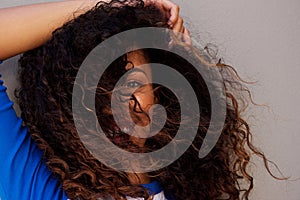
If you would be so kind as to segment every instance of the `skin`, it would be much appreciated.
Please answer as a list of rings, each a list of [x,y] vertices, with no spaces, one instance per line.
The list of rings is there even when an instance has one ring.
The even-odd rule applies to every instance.
[[[42,3],[16,7],[4,8],[0,8],[0,27],[6,27],[0,29],[0,60],[4,60],[42,45],[52,36],[52,32],[67,22],[91,9],[99,0],[70,0],[69,1],[65,1],[46,3]],[[183,19],[179,15],[179,6],[168,0],[144,0],[146,5],[153,3],[161,9],[168,13],[169,17],[169,27],[175,32],[180,32],[189,35],[188,31],[183,25]],[[143,71],[145,73],[139,72],[135,72],[130,75],[131,79],[135,79],[143,84],[151,81],[151,67],[146,65],[142,66],[140,65],[147,63],[145,58],[141,52],[136,52],[134,53],[128,53],[128,60],[134,64],[135,68]],[[142,110],[148,113],[150,108],[155,102],[151,84],[146,84],[146,85],[136,90],[134,94],[137,100],[140,104]],[[134,129],[138,132],[138,127],[149,125],[149,117],[144,113],[133,112],[133,100],[129,101],[130,114],[132,119],[136,124]],[[152,181],[147,174],[128,174],[130,181],[134,184],[148,183]],[[141,147],[145,144],[146,139],[130,136],[130,140],[137,145]],[[130,70],[130,66],[126,66],[126,70]],[[104,2],[108,2],[111,0],[101,0]],[[124,107],[128,108],[128,104]]]
[[[150,84],[152,80],[152,75],[150,65],[145,63],[148,63],[142,52],[143,51],[135,51],[127,54],[127,58],[129,62],[133,63],[134,69],[131,64],[127,64],[125,68],[129,73],[126,79],[125,85],[130,90],[136,92],[133,93],[140,106],[138,112],[134,111],[134,107],[135,101],[131,100],[121,103],[121,108],[125,110],[129,108],[130,115],[131,119],[126,120],[131,120],[135,123],[134,130],[136,133],[141,135],[141,137],[146,137],[147,133],[141,132],[138,127],[143,127],[149,124],[150,120],[147,114],[152,105],[156,102],[155,101],[152,85]],[[133,184],[139,184],[150,183],[151,179],[147,173],[128,173],[129,181]],[[142,138],[130,136],[130,140],[135,144],[141,147],[143,147],[146,141],[146,138]],[[133,163],[134,165],[138,165],[138,163]],[[126,111],[121,111],[122,114]],[[145,112],[139,112],[143,110]]]
[[[155,100],[152,85],[148,83],[152,83],[152,76],[151,69],[146,60],[141,51],[139,51],[132,53],[128,53],[127,56],[128,60],[133,63],[134,67],[133,69],[131,65],[127,65],[125,69],[134,71],[128,75],[126,81],[132,85],[135,84],[135,87],[132,88],[135,89],[134,95],[136,99],[140,106],[141,107],[137,107],[137,112],[134,111],[134,104],[135,104],[134,100],[129,100],[129,107],[132,120],[136,125],[134,130],[138,131],[138,127],[148,125],[150,121],[148,115],[149,111],[151,107],[155,102]],[[139,138],[130,136],[131,140],[134,141],[137,145],[142,146],[144,145],[146,138]],[[148,134],[146,133],[140,133],[143,134]],[[144,135],[139,135],[142,137]],[[124,105],[125,107],[128,105]]]
[[[42,45],[51,37],[53,31],[63,25],[63,24],[85,12],[95,6],[98,0],[67,0],[69,1],[52,2],[5,8],[0,9],[0,35],[0,60],[4,60]],[[169,21],[170,28],[172,28],[175,32],[179,32],[189,34],[188,30],[184,28],[182,19],[179,15],[179,6],[168,0],[144,0],[145,4],[153,3],[163,10],[169,13],[170,16]],[[101,0],[104,2],[110,2],[110,0]]]

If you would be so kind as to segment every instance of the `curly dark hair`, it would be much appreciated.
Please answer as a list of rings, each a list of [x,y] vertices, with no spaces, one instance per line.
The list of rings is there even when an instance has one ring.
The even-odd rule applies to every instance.
[[[43,151],[45,160],[50,169],[58,179],[70,199],[93,199],[110,196],[116,199],[122,199],[126,196],[151,198],[146,190],[137,185],[130,183],[127,174],[108,167],[95,158],[84,146],[75,128],[72,111],[72,93],[76,75],[80,66],[91,50],[103,41],[112,36],[127,30],[143,27],[157,27],[168,28],[168,17],[160,10],[153,5],[145,6],[141,0],[132,0],[126,1],[114,0],[109,3],[100,2],[93,8],[84,14],[68,22],[53,32],[52,38],[42,46],[27,52],[20,59],[20,71],[19,76],[21,84],[18,95],[23,120],[32,137]],[[241,113],[244,108],[243,102],[251,101],[251,96],[243,95],[243,91],[249,91],[239,78],[233,68],[220,62],[214,62],[204,50],[198,50],[192,46],[192,51],[185,51],[181,45],[177,44],[174,48],[182,48],[185,53],[193,56],[199,63],[217,69],[223,77],[227,103],[224,129],[216,145],[206,157],[199,159],[198,154],[210,122],[211,116],[211,100],[207,86],[203,78],[188,61],[173,53],[157,49],[141,49],[148,62],[168,65],[180,72],[191,83],[199,101],[199,106],[201,113],[197,134],[192,144],[182,156],[167,167],[148,173],[150,177],[160,182],[166,195],[174,199],[247,199],[253,187],[253,179],[247,169],[251,153],[262,157],[269,172],[266,157],[253,146],[251,139],[252,135],[248,123],[241,117]],[[173,139],[180,123],[180,106],[177,99],[171,91],[158,84],[153,84],[156,100],[166,108],[168,119],[163,129],[156,135],[147,140],[144,148],[137,147],[130,141],[120,145],[130,151],[149,151],[161,148]],[[110,104],[110,93],[119,78],[126,72],[125,67],[129,62],[125,54],[111,64],[101,78],[97,87],[96,102],[97,115],[99,122],[109,137],[109,124],[114,123],[112,118],[108,116],[103,112]],[[157,42],[170,42],[163,39]]]

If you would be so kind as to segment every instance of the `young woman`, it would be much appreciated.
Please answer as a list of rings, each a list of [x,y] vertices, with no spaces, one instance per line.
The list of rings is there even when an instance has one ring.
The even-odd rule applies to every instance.
[[[42,153],[33,142],[27,132],[27,128],[22,126],[22,121],[15,114],[12,107],[12,102],[10,102],[5,92],[6,89],[1,80],[1,115],[0,131],[1,139],[1,162],[6,164],[1,165],[0,196],[1,199],[66,199],[67,197],[56,177],[49,170],[42,158]],[[66,22],[84,13],[96,5],[97,1],[85,1],[75,0],[73,1],[55,2],[0,9],[1,27],[5,27],[0,29],[0,45],[1,49],[0,58],[0,62],[8,58],[28,50],[33,49],[43,44],[52,36],[52,32]],[[183,27],[182,22],[182,18],[178,15],[179,7],[168,0],[159,0],[157,1],[144,1],[145,5],[152,3],[169,15],[169,26],[178,31],[182,31]],[[102,1],[99,5],[106,2]]]
[[[181,156],[169,165],[152,171],[144,172],[131,172],[116,170],[97,159],[86,147],[77,131],[72,110],[73,91],[77,74],[82,64],[91,51],[102,42],[117,34],[128,30],[146,27],[169,28],[168,15],[160,9],[150,4],[143,5],[143,1],[138,0],[116,1],[100,3],[94,7],[84,10],[82,16],[75,12],[76,17],[54,31],[50,39],[47,31],[35,34],[45,35],[45,38],[23,46],[15,47],[21,51],[11,49],[0,55],[2,59],[12,56],[16,52],[33,49],[24,53],[20,61],[20,87],[18,95],[23,120],[26,127],[22,127],[22,121],[16,117],[2,83],[0,90],[1,106],[0,104],[1,150],[0,159],[3,164],[1,168],[0,195],[1,199],[97,199],[101,198],[128,199],[136,198],[153,199],[247,199],[253,186],[253,179],[247,171],[250,155],[254,153],[266,159],[263,154],[255,149],[251,142],[251,134],[248,124],[240,116],[241,104],[237,99],[248,100],[238,92],[245,89],[231,67],[214,61],[205,52],[180,42],[173,38],[173,48],[181,51],[183,55],[190,56],[192,60],[204,66],[217,70],[224,80],[221,84],[225,89],[226,110],[223,130],[216,144],[210,153],[205,158],[199,158],[199,152],[212,120],[212,102],[218,99],[211,99],[208,84],[219,81],[215,73],[208,74],[209,78],[201,76],[189,61],[172,52],[160,49],[146,48],[130,51],[118,57],[104,72],[96,87],[95,104],[96,113],[94,113],[107,138],[118,147],[130,152],[139,153],[146,153],[159,150],[175,139],[180,125],[196,118],[199,122],[194,126],[189,126],[184,130],[186,135],[196,129],[196,135],[192,144]],[[198,100],[200,115],[195,112],[196,108],[191,103],[180,104],[181,98],[191,98],[191,92],[177,84],[177,89],[182,92],[179,97],[163,85],[151,83],[157,75],[155,68],[149,63],[159,63],[169,66],[181,74],[190,82]],[[161,117],[150,112],[153,104],[161,104],[165,109],[167,118],[163,127],[153,137],[137,137],[146,133],[138,127],[145,127],[152,121],[160,121]],[[188,34],[187,30],[182,25],[182,19],[171,12],[173,19],[173,30]],[[111,104],[112,100],[117,100],[117,110],[122,120],[118,127],[115,121]],[[89,119],[81,118],[87,132],[93,124]],[[141,46],[133,41],[120,41],[122,45],[127,44],[129,48]],[[169,38],[156,38],[155,44],[169,44]],[[174,73],[162,74],[172,82],[178,82]],[[164,0],[160,6],[173,12],[170,2]],[[173,147],[174,151],[187,142],[183,137]],[[115,45],[101,57],[113,57]],[[86,73],[87,81],[97,72],[98,68]],[[128,108],[130,118],[121,116]],[[148,161],[148,165],[154,166],[160,163]],[[13,45],[3,40],[4,47]],[[81,103],[85,105],[84,99],[77,95]],[[133,121],[135,126],[128,126],[129,121]],[[120,86],[114,95],[115,86]],[[188,115],[182,115],[183,110],[187,111]],[[62,16],[58,21],[65,22]],[[126,161],[126,158],[114,162]],[[116,83],[121,79],[121,85]],[[133,137],[132,132],[138,134]],[[132,163],[136,165],[145,163]],[[125,79],[120,78],[125,74]],[[116,154],[112,150],[111,155]]]

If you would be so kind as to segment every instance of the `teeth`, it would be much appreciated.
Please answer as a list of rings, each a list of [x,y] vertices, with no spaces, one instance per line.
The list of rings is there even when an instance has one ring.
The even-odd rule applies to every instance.
[[[124,127],[122,130],[122,132],[127,133],[129,132],[129,128],[128,127]]]

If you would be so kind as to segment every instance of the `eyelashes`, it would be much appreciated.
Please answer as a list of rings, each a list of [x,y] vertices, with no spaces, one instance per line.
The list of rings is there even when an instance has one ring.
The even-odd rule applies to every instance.
[[[120,80],[119,84],[114,88],[117,89],[120,94],[127,95],[133,94],[136,90],[144,86],[144,85],[148,85],[150,81],[146,74],[143,70],[135,68],[129,70]]]
[[[141,87],[143,84],[138,81],[134,80],[130,80],[128,81],[124,84],[125,86],[125,87],[133,89],[134,87],[134,89],[137,88]]]

